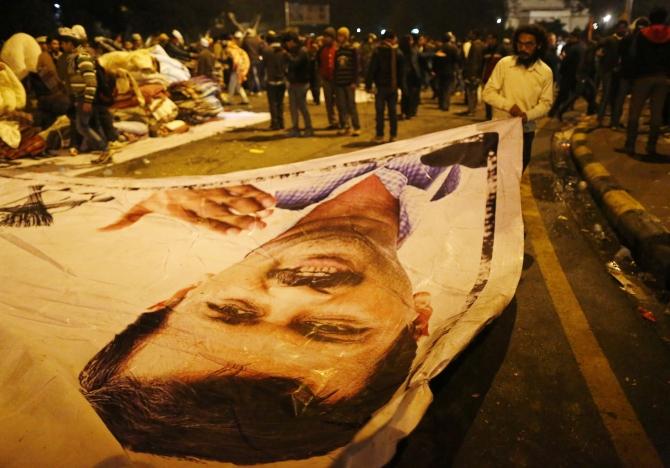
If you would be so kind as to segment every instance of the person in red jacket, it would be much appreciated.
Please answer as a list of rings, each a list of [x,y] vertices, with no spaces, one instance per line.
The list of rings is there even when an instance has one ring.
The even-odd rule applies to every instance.
[[[335,41],[336,32],[333,27],[329,27],[324,30],[323,37],[323,44],[317,53],[316,59],[318,66],[318,71],[321,81],[324,93],[327,114],[329,125],[328,129],[333,130],[339,128],[335,113],[335,104],[336,102],[334,76],[335,68],[335,56],[337,49],[337,45]]]
[[[624,147],[617,150],[634,156],[640,116],[645,103],[649,98],[651,110],[651,118],[648,142],[646,146],[646,153],[651,156],[657,155],[656,147],[660,132],[664,104],[670,87],[670,26],[665,24],[668,16],[667,9],[658,6],[651,11],[649,17],[651,25],[641,30],[635,40],[634,55],[636,64],[635,68],[635,76],[629,113],[627,136]]]

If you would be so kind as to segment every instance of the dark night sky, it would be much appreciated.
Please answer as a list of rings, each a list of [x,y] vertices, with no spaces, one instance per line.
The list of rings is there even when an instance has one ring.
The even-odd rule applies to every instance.
[[[35,35],[52,33],[56,29],[54,2],[61,4],[62,22],[67,25],[81,23],[92,32],[96,25],[111,32],[124,32],[128,34],[138,31],[144,34],[169,30],[175,27],[194,37],[212,26],[214,18],[223,11],[235,10],[241,20],[251,20],[256,11],[262,12],[264,21],[274,28],[283,26],[283,0],[100,0],[93,2],[85,0],[4,0],[3,13],[0,17],[0,38],[6,38],[14,32],[23,31]],[[461,35],[471,28],[496,31],[495,17],[504,16],[504,0],[331,0],[331,20],[336,26],[345,25],[351,28],[361,27],[365,31],[379,31],[380,27],[392,28],[399,32],[405,32],[415,26],[430,34],[439,34],[449,29]],[[610,9],[614,14],[623,9],[624,0],[591,0],[592,11],[599,15]],[[636,13],[647,12],[651,6],[660,0],[635,0]],[[127,7],[126,11],[121,11],[121,5]],[[320,0],[303,0],[316,2]]]

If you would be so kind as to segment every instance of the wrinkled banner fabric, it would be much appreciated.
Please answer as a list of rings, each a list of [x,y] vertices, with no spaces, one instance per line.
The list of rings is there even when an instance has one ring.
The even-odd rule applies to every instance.
[[[41,174],[4,174],[0,179],[0,458],[5,466],[120,466],[132,462],[147,466],[195,466],[224,464],[298,466],[379,466],[391,458],[398,440],[413,431],[431,400],[428,383],[510,302],[518,282],[524,248],[519,189],[522,132],[518,120],[476,124],[318,160],[224,175],[143,180],[72,178]]]

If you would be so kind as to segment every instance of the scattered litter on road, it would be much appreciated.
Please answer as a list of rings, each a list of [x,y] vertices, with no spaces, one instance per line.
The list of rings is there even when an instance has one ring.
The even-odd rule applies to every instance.
[[[143,158],[142,161],[145,165],[148,165],[152,162],[147,158]]]
[[[653,312],[641,306],[638,306],[637,309],[641,316],[645,319],[656,324],[657,320]]]
[[[264,154],[265,152],[265,150],[255,148],[251,148],[250,150],[249,148],[249,152],[255,154]]]
[[[563,221],[567,221],[568,219],[567,217],[563,215],[559,215],[557,218],[558,220]]]

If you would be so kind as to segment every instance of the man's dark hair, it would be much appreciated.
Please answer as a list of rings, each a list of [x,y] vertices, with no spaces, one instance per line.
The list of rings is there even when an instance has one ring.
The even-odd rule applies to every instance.
[[[649,14],[649,19],[651,24],[665,24],[668,14],[668,12],[666,8],[659,6],[652,8]]]
[[[388,29],[390,30],[386,30],[383,34],[381,34],[382,39],[390,39],[390,40],[398,38],[397,37],[397,33],[396,35],[395,31]]]
[[[530,24],[528,25],[522,25],[515,30],[513,37],[513,49],[515,54],[518,54],[518,41],[521,34],[529,34],[534,36],[537,46],[534,58],[541,58],[546,52],[548,44],[546,31],[541,27],[535,24]]]
[[[295,379],[263,376],[255,377],[240,377],[228,369],[194,380],[156,379],[143,382],[135,378],[118,375],[127,358],[149,337],[165,325],[171,309],[166,308],[158,311],[145,313],[99,352],[86,366],[79,376],[83,394],[122,445],[134,451],[176,457],[208,459],[243,464],[265,463],[283,460],[302,459],[325,454],[348,443],[374,412],[387,402],[405,379],[416,353],[416,345],[411,326],[403,330],[384,357],[377,362],[369,380],[357,395],[331,404],[324,401],[328,396],[313,394],[307,386]]]

